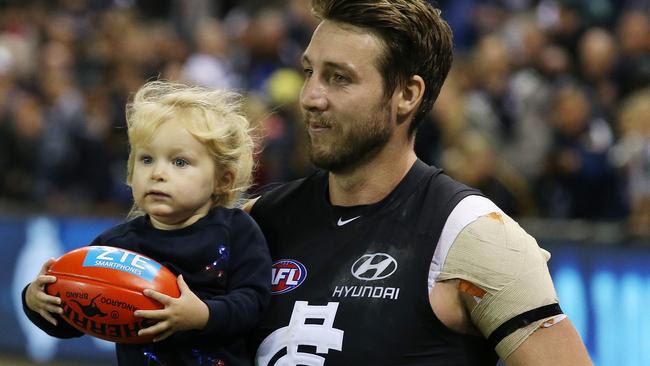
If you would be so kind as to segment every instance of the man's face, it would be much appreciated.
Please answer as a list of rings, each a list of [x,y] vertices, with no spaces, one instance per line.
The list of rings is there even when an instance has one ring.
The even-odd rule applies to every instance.
[[[348,171],[375,156],[391,137],[393,129],[391,122],[391,110],[389,101],[384,98],[383,79],[376,67],[376,60],[383,50],[380,40],[375,36],[359,28],[347,26],[343,29],[338,22],[323,21],[316,30],[302,59],[306,79],[301,92],[300,100],[309,137],[310,158],[316,166],[335,172]]]

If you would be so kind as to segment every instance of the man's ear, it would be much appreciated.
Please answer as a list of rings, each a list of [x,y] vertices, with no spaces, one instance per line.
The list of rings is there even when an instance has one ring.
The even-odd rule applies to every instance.
[[[402,117],[413,113],[419,106],[423,98],[425,90],[425,84],[423,78],[418,75],[413,75],[400,90],[398,94],[397,109],[397,115]]]

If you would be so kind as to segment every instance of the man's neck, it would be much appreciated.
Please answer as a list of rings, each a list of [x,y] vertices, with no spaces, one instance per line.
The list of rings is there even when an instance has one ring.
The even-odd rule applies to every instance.
[[[393,191],[396,186],[400,183],[415,162],[417,158],[412,148],[397,152],[385,149],[373,159],[348,173],[339,174],[330,172],[328,180],[330,200],[331,204],[338,206],[351,206],[372,204],[380,201]]]

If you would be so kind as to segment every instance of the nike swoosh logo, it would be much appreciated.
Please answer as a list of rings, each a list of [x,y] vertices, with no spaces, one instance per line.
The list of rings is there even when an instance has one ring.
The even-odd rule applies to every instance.
[[[338,219],[337,225],[339,226],[343,226],[361,217],[362,216],[358,216],[345,220],[343,220],[342,217]]]

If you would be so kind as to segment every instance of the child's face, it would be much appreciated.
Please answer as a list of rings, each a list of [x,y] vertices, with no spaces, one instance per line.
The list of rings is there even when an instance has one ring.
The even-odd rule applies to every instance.
[[[151,140],[143,144],[134,146],[135,159],[131,184],[134,200],[141,209],[148,214],[154,227],[171,229],[188,226],[207,214],[212,204],[211,197],[217,188],[216,168],[207,148],[184,128],[181,124],[172,120],[166,122],[159,126]]]

